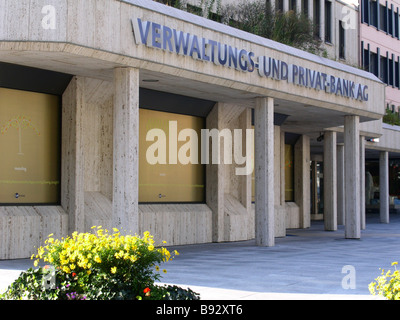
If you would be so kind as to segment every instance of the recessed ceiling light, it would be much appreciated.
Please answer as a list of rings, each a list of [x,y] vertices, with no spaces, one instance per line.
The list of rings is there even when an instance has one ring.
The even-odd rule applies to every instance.
[[[141,80],[144,82],[155,83],[160,81],[156,79],[155,79],[145,79]]]

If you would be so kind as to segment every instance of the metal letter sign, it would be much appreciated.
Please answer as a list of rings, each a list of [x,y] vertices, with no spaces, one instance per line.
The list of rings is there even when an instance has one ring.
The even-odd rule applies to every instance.
[[[240,49],[209,39],[203,38],[158,24],[150,21],[143,21],[139,18],[131,20],[135,39],[137,45],[145,45],[149,47],[182,55],[191,57],[194,59],[215,64],[245,72],[252,72],[257,69],[259,76],[292,83],[296,85],[323,91],[327,93],[361,101],[368,101],[368,86],[359,84],[352,81],[330,75],[293,64],[289,65],[285,62],[280,60],[265,56],[260,56],[256,57],[255,54],[244,49]]]

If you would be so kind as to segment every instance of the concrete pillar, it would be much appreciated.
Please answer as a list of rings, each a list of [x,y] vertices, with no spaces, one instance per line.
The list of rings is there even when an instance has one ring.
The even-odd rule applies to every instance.
[[[379,168],[380,194],[380,219],[381,223],[389,223],[389,179],[388,156],[388,152],[383,150],[380,154]]]
[[[349,239],[359,239],[361,235],[360,224],[360,161],[359,150],[360,152],[359,143],[359,116],[345,116],[344,129],[344,141],[345,185],[345,237]]]
[[[345,193],[344,170],[344,145],[342,144],[338,144],[337,147],[337,224],[340,225],[344,225],[345,223]]]
[[[276,0],[270,0],[266,3],[268,4],[269,3],[272,13],[275,9],[276,7]]]
[[[366,227],[366,213],[365,192],[365,137],[361,136],[360,137],[360,224],[361,230],[364,230]]]
[[[294,162],[295,160],[294,169],[294,192],[295,202],[299,207],[300,218],[299,225],[300,228],[306,228],[310,227],[310,196],[311,198],[310,189],[310,138],[305,135],[301,135],[297,141],[294,148]]]
[[[256,244],[260,246],[274,246],[275,242],[274,225],[274,125],[273,121],[274,115],[274,98],[256,98],[255,113],[255,174],[255,232]]]
[[[206,203],[212,211],[212,242],[219,242],[224,241],[224,236],[225,232],[224,227],[224,189],[225,185],[224,178],[224,166],[222,160],[219,164],[213,163],[212,159],[213,149],[220,148],[220,154],[223,155],[224,138],[215,142],[219,145],[213,145],[213,139],[210,139],[209,146],[209,155],[208,164],[206,166]],[[208,115],[206,119],[206,128],[210,130],[214,129],[221,130],[223,129],[223,120],[222,105],[221,103],[217,103]]]
[[[248,210],[251,210],[252,188],[252,175],[251,174],[247,175],[238,175],[239,181],[239,200],[244,207]],[[248,148],[247,143],[247,135],[245,134],[247,129],[251,129],[251,109],[247,108],[239,117],[239,127],[242,131],[242,152]],[[236,145],[233,147],[237,147]]]
[[[325,0],[320,0],[320,19],[319,32],[321,41],[325,42]]]
[[[61,174],[63,178],[61,182],[61,205],[68,214],[68,223],[69,233],[76,231],[81,232],[85,232],[84,201],[84,163],[83,140],[82,134],[83,130],[83,110],[85,101],[84,96],[84,78],[77,77],[73,77],[62,97],[62,121]]]
[[[301,13],[302,9],[302,0],[296,0],[296,9],[295,7],[296,13]]]
[[[336,132],[330,131],[326,131],[324,134],[324,220],[325,230],[332,231],[337,230],[337,174],[336,163],[337,159],[336,150]]]
[[[285,183],[282,181],[282,171],[284,171],[284,162],[282,162],[282,137],[284,138],[284,134],[282,136],[281,126],[274,125],[274,206],[275,218],[274,222],[275,228],[275,237],[284,237],[286,234],[286,220],[285,199],[282,203],[282,190],[281,185]],[[283,179],[284,181],[284,173],[283,175]],[[284,143],[283,146],[284,149]]]
[[[313,5],[314,1],[312,0],[308,0],[308,17],[312,22],[313,20],[313,12],[314,8]]]
[[[285,12],[289,11],[289,0],[283,0],[283,12]]]
[[[113,227],[119,228],[122,232],[139,233],[138,194],[138,168],[139,160],[138,156],[139,144],[139,73],[138,69],[130,68],[116,68],[114,71],[114,108],[113,131],[113,195],[112,218]]]

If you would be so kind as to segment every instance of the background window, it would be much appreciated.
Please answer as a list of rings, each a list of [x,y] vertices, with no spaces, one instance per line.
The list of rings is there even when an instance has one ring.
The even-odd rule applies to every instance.
[[[320,29],[320,0],[313,0],[313,10],[314,28],[315,28],[314,31],[315,36],[321,38],[320,32],[319,27]]]
[[[0,167],[0,204],[54,204],[59,203],[60,187],[60,109],[59,96],[11,89],[0,88],[0,151],[2,149]]]
[[[382,81],[383,82],[387,84],[388,84],[388,60],[386,57],[382,56],[380,58],[380,76],[379,76]]]
[[[342,21],[339,20],[339,58],[341,59],[345,59],[345,30],[343,27]]]
[[[293,202],[294,200],[294,149],[293,145],[287,144],[285,144],[285,201],[289,202]]]
[[[380,30],[384,31],[385,33],[387,30],[387,11],[385,6],[381,5],[380,6],[379,11],[380,19],[379,17],[380,23]]]
[[[325,41],[327,42],[331,42],[331,23],[332,19],[331,2],[329,1],[325,1]]]
[[[201,129],[204,129],[205,122],[204,118],[173,113],[157,111],[145,109],[139,109],[140,120],[139,129],[139,202],[144,202],[153,203],[160,202],[164,203],[173,202],[204,202],[205,198],[205,165],[201,165]],[[188,144],[194,148],[197,147],[198,157],[198,164],[183,164],[179,161],[178,154],[183,146],[189,147]],[[153,153],[156,157],[160,157],[160,152],[165,152],[166,163],[162,164],[158,163],[154,164],[149,163],[146,153],[158,141],[160,148],[155,148]],[[195,140],[187,138],[187,141],[178,141],[178,136],[182,129],[193,129],[197,132],[198,142],[196,147]],[[157,137],[152,141],[146,141],[146,136],[150,129],[161,129],[165,135],[165,144],[161,144]],[[177,143],[176,156],[176,164],[170,161],[169,143],[170,133],[177,136],[171,138]],[[176,121],[177,128],[170,131],[170,121]],[[188,156],[191,154],[184,153]]]

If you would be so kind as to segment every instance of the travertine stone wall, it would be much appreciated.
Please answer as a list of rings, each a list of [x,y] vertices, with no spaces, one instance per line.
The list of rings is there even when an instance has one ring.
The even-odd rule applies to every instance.
[[[33,253],[37,253],[37,248],[44,244],[44,241],[52,232],[56,238],[60,238],[68,233],[68,216],[62,208],[58,206],[20,206],[16,207],[10,206],[0,207],[0,260],[5,259],[13,259],[26,258],[30,257]]]
[[[205,243],[212,242],[212,213],[209,207],[205,204],[141,204],[139,207],[139,216],[140,232],[149,231],[157,242],[166,241],[166,245],[179,245],[199,243]]]

